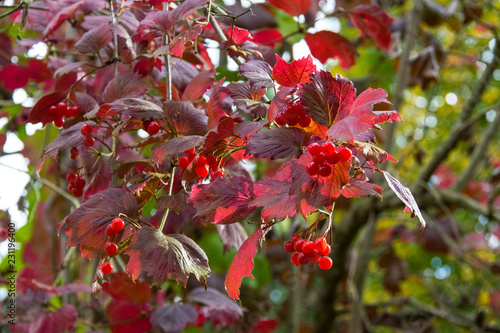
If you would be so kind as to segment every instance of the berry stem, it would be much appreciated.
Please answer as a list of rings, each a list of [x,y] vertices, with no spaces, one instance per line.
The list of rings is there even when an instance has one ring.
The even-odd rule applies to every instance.
[[[170,182],[169,186],[168,195],[170,196],[172,195],[174,179],[175,175],[175,171],[176,167],[174,165],[171,170]],[[160,224],[158,228],[158,229],[161,233],[163,229],[167,219],[170,210],[171,209],[167,208],[164,213]]]
[[[330,211],[328,214],[328,225],[324,233],[323,232],[323,237],[326,238],[328,234],[328,233],[331,229],[333,222],[333,214],[335,206],[335,202],[334,202]]]

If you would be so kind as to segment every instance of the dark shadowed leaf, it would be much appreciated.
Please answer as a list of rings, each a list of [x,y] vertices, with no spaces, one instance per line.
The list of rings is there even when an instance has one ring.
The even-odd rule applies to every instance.
[[[258,250],[260,241],[263,235],[263,230],[259,228],[244,242],[236,254],[230,266],[224,282],[225,287],[228,294],[232,299],[237,300],[239,299],[241,282],[243,277],[247,276],[254,279],[251,273],[253,269],[253,260]]]
[[[221,224],[215,225],[216,229],[223,244],[224,252],[230,251],[233,247],[238,250],[243,242],[248,238],[247,234],[245,230],[239,222],[227,225]]]
[[[191,301],[205,305],[205,312],[211,313],[211,312],[215,311],[224,317],[227,317],[228,320],[221,320],[224,322],[230,322],[234,317],[238,318],[244,315],[244,309],[227,296],[216,289],[212,288],[196,288],[190,292],[189,297]]]
[[[272,159],[287,158],[293,156],[299,157],[302,154],[301,147],[306,133],[301,129],[292,127],[274,127],[274,128],[257,133],[251,136],[246,148],[247,153],[252,154],[256,157],[269,157]]]
[[[76,50],[82,54],[86,54],[97,53],[109,43],[110,43],[113,37],[110,24],[105,23],[96,28],[86,32],[81,38],[75,45]]]
[[[54,92],[43,97],[34,105],[29,114],[28,118],[28,122],[35,124],[40,122],[44,125],[51,122],[55,119],[54,116],[49,114],[48,110],[50,106],[55,105],[62,101],[66,98],[66,93],[60,92]]]
[[[311,0],[291,0],[287,1],[277,0],[268,0],[268,2],[275,6],[284,11],[288,14],[292,16],[298,16],[302,14],[304,14],[308,12],[311,6]]]
[[[216,82],[215,77],[215,72],[212,70],[208,71],[203,71],[198,74],[186,87],[183,93],[182,98],[184,100],[191,101],[193,102],[199,99],[208,89],[212,87],[213,83]]]
[[[149,301],[151,297],[151,292],[149,284],[145,281],[138,281],[134,282],[128,274],[124,272],[118,272],[112,274],[109,279],[102,284],[103,291],[111,296],[116,299],[120,300],[133,302],[139,304]]]
[[[116,112],[116,113],[128,116],[140,120],[148,120],[159,119],[163,120],[165,118],[165,114],[162,108],[156,104],[152,102],[145,100],[137,98],[123,98],[108,104],[111,106],[110,111]]]
[[[161,329],[162,332],[169,333],[178,333],[183,332],[187,324],[194,324],[198,316],[198,312],[194,306],[190,304],[173,304],[164,306],[163,306],[154,311],[151,317],[151,323],[154,328]]]
[[[254,197],[252,180],[241,176],[230,178],[220,177],[208,184],[193,185],[189,200],[197,210],[196,216],[198,216],[209,222],[220,224],[228,224],[242,221],[256,208],[250,205]]]
[[[262,220],[268,222],[273,219],[278,220],[295,215],[297,212],[296,205],[297,199],[297,195],[290,195],[291,183],[291,166],[296,162],[288,162],[280,169],[275,177],[262,179],[255,183],[254,188],[255,198],[251,204],[264,207],[261,214]]]
[[[107,238],[105,230],[108,224],[120,214],[124,214],[130,218],[138,218],[138,206],[135,197],[129,192],[122,188],[112,188],[100,192],[92,196],[78,208],[71,213],[62,221],[58,224],[58,233],[63,225],[65,228],[65,232],[68,237],[67,246],[77,246],[80,248],[82,255],[90,259],[97,257],[102,257],[106,256],[104,249]],[[124,239],[132,233],[129,227],[126,227],[115,236],[114,242],[117,243],[122,239]]]
[[[176,132],[179,136],[192,135],[200,135],[202,136],[206,134],[208,130],[207,122],[208,118],[203,111],[194,107],[192,103],[188,101],[179,102],[169,101],[166,105],[167,116],[169,121],[174,127]]]
[[[305,36],[305,40],[308,45],[312,55],[323,63],[326,63],[327,60],[331,58],[338,58],[340,66],[347,69],[355,64],[355,58],[358,54],[354,45],[349,42],[346,38],[334,32],[325,30],[312,34],[308,32]]]
[[[114,169],[114,174],[116,174],[118,178],[122,179],[130,177],[133,173],[133,171],[144,173],[153,172],[155,171],[155,169],[151,162],[147,161],[132,161],[121,164],[118,168]]]
[[[165,235],[155,228],[147,226],[144,226],[132,236],[131,244],[124,253],[131,256],[126,268],[135,281],[141,272],[146,272],[152,283],[159,286],[164,282],[168,280],[175,280],[186,284],[190,274],[194,274],[200,283],[205,285],[207,280],[210,275],[210,270],[207,257],[203,250],[191,239],[181,234],[173,234]]]
[[[91,195],[95,194],[108,188],[113,176],[113,171],[109,163],[102,163],[99,167],[94,173],[85,192],[84,197],[84,202]]]
[[[368,197],[369,196],[376,196],[382,199],[382,188],[375,184],[368,182],[369,180],[364,173],[360,173],[359,177],[349,179],[348,183],[343,187],[340,193],[344,196],[348,198],[364,196]]]
[[[103,100],[104,103],[111,103],[122,98],[132,97],[136,97],[142,95],[149,87],[147,83],[137,75],[129,74],[125,74],[121,73],[112,79],[107,85],[104,91]]]
[[[43,333],[47,332],[56,333],[63,333],[67,331],[73,331],[75,322],[78,317],[78,312],[74,305],[67,304],[52,312],[48,311],[43,311],[34,318],[29,327],[29,332],[38,333]]]
[[[159,144],[153,147],[154,152],[152,156],[152,160],[157,164],[161,163],[167,155],[176,156],[185,151],[198,146],[203,143],[204,137],[197,135],[189,135],[187,136],[177,137],[170,139],[164,143]]]
[[[263,87],[270,88],[276,86],[272,77],[272,69],[270,65],[266,62],[259,60],[252,60],[242,64],[239,69],[241,74],[246,78],[259,87]]]
[[[397,196],[411,211],[414,215],[418,217],[421,223],[421,229],[425,228],[426,223],[412,194],[408,188],[404,186],[395,178],[386,171],[383,171],[384,176],[386,179],[390,188],[392,189]]]
[[[165,195],[161,197],[157,200],[156,207],[159,209],[169,209],[173,211],[177,214],[183,212],[188,204],[187,202],[189,195],[185,192],[181,191],[173,195]]]
[[[349,15],[349,17],[354,26],[360,30],[363,35],[368,35],[375,43],[381,49],[388,51],[391,43],[391,33],[389,29],[389,24],[394,20],[382,9],[375,5],[364,4],[356,7],[353,10]]]
[[[273,68],[272,75],[275,81],[279,84],[283,86],[290,87],[294,87],[299,84],[303,84],[309,82],[310,74],[311,76],[315,70],[316,72],[316,67],[313,63],[313,59],[310,55],[293,61],[290,63],[288,63],[276,54],[277,62]]]

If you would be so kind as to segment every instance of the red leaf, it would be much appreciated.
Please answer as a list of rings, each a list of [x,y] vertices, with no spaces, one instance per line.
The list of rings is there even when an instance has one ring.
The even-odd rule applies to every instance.
[[[237,27],[232,27],[228,29],[227,34],[228,38],[232,44],[238,45],[242,45],[243,43],[247,41],[251,41],[253,38],[250,34],[247,29],[241,29]]]
[[[253,42],[257,44],[262,44],[270,46],[270,47],[274,48],[276,43],[282,44],[281,40],[283,36],[279,30],[270,28],[268,29],[263,29],[253,34]]]
[[[65,232],[68,237],[67,246],[78,246],[84,256],[90,259],[97,257],[102,257],[106,256],[104,246],[107,241],[106,231],[105,230],[108,224],[122,213],[132,219],[138,217],[138,206],[135,197],[125,189],[112,188],[100,192],[92,196],[78,208],[71,213],[62,221],[58,224],[58,233],[63,225],[65,228]],[[115,236],[114,242],[118,243],[132,234],[130,228],[126,227]]]
[[[63,24],[65,20],[75,17],[75,12],[84,4],[83,0],[74,3],[68,6],[63,6],[61,10],[53,17],[47,25],[43,33],[44,37],[46,37],[59,28]]]
[[[159,286],[164,282],[170,279],[182,282],[186,284],[190,274],[194,274],[200,283],[205,284],[210,275],[210,270],[207,257],[203,250],[191,239],[181,234],[173,234],[165,235],[155,228],[147,226],[144,226],[133,235],[130,245],[125,252],[130,258],[126,268],[135,281],[141,272],[146,272],[152,283]]]
[[[148,303],[144,303],[140,305],[135,303],[116,299],[112,299],[108,304],[106,308],[106,315],[109,321],[109,325],[112,333],[144,333],[149,332],[153,329],[150,321],[151,305]]]
[[[204,144],[204,148],[209,148],[224,140],[228,138],[234,134],[234,118],[226,118],[219,122],[216,130],[211,130],[208,134],[205,140]]]
[[[307,33],[305,36],[305,40],[308,45],[312,55],[323,63],[325,63],[330,58],[338,58],[340,66],[347,69],[355,64],[355,58],[358,54],[355,46],[350,43],[345,37],[331,31],[320,31],[313,34]]]
[[[209,100],[207,104],[207,109],[206,113],[209,118],[208,123],[209,128],[211,129],[216,126],[217,126],[221,118],[229,114],[228,112],[227,114],[223,105],[224,100],[228,97],[228,89],[222,86],[224,79],[221,79],[217,84],[212,90]]]
[[[0,80],[3,84],[6,89],[12,91],[18,88],[24,88],[27,84],[29,80],[33,75],[30,70],[27,69],[15,64],[10,64],[3,67],[0,71]]]
[[[387,51],[388,51],[391,43],[391,33],[388,27],[393,20],[383,9],[375,5],[370,5],[366,4],[355,7],[349,17],[354,26],[360,30],[363,35],[368,35],[375,43],[378,47]]]
[[[228,224],[242,221],[256,208],[250,204],[254,198],[253,185],[251,180],[241,176],[230,178],[220,177],[208,184],[193,185],[189,201],[197,210],[196,216],[199,216],[209,222],[217,224]]]
[[[110,24],[106,23],[98,27],[84,33],[80,39],[75,45],[77,51],[83,54],[90,54],[94,53],[98,54],[102,48],[103,48],[109,43],[110,43],[113,37]]]
[[[55,115],[50,115],[48,112],[49,107],[58,103],[62,101],[66,98],[66,93],[60,92],[54,92],[43,97],[33,106],[28,117],[28,122],[35,124],[40,122],[44,125],[51,122],[55,119]]]
[[[151,120],[156,119],[165,120],[165,114],[162,108],[156,104],[152,102],[143,99],[135,98],[122,98],[108,104],[112,107],[108,110],[116,113],[134,118],[140,120]]]
[[[236,254],[230,266],[224,282],[225,287],[228,294],[232,299],[237,300],[239,299],[241,282],[243,277],[247,276],[254,279],[251,273],[253,269],[253,260],[258,250],[260,241],[263,236],[263,230],[259,228],[244,242]]]
[[[363,196],[367,197],[371,195],[372,196],[376,196],[382,199],[382,188],[375,184],[368,182],[368,177],[362,172],[358,177],[349,179],[348,183],[343,187],[340,193],[345,197],[350,198]]]
[[[154,67],[155,67],[159,70],[161,70],[162,64],[161,60],[159,58],[151,57],[145,57],[137,62],[134,66],[134,72],[138,73],[140,76],[144,76],[151,73],[152,72]]]
[[[138,281],[134,282],[127,273],[123,272],[118,272],[112,274],[109,279],[102,284],[103,291],[110,295],[115,299],[125,301],[129,301],[138,304],[149,301],[151,297],[151,292],[149,284],[145,281]]]
[[[202,27],[200,25],[196,25],[193,27],[183,31],[177,35],[173,38],[169,45],[169,51],[173,56],[182,57],[182,55],[186,46],[193,45],[196,40],[198,36],[202,31]]]
[[[238,250],[241,246],[244,241],[248,238],[246,231],[240,223],[235,223],[227,225],[221,224],[215,225],[216,229],[223,244],[224,252],[230,251],[233,247]]]
[[[301,148],[306,133],[301,129],[293,127],[274,127],[274,128],[252,135],[246,147],[246,152],[255,156],[256,157],[269,157],[273,159],[287,158],[293,156],[299,157],[302,153]]]
[[[88,200],[88,197],[95,194],[108,188],[113,176],[113,171],[109,163],[103,163],[94,173],[87,189],[84,194],[84,201]]]
[[[255,198],[251,204],[264,207],[261,214],[262,220],[268,222],[273,219],[278,220],[297,214],[296,204],[297,200],[297,195],[290,195],[291,183],[291,167],[294,163],[286,163],[278,172],[275,177],[262,179],[255,183],[254,188]]]
[[[203,111],[194,107],[192,103],[188,101],[178,102],[170,101],[165,104],[168,120],[174,127],[176,132],[179,136],[192,135],[204,135],[208,132],[207,117]]]
[[[290,0],[286,1],[278,0],[268,0],[269,3],[284,11],[288,14],[292,16],[298,16],[302,14],[304,14],[308,12],[311,6],[311,0]]]
[[[421,229],[425,228],[426,223],[412,194],[409,189],[401,184],[397,179],[390,175],[387,171],[383,171],[384,176],[389,186],[394,192],[401,201],[411,210],[412,214],[418,217],[421,223]]]
[[[120,73],[109,82],[106,87],[104,91],[103,98],[103,103],[109,103],[113,102],[122,98],[132,97],[136,97],[140,96],[149,89],[149,85],[142,79],[138,75]]]
[[[287,106],[291,104],[290,99],[288,96],[292,93],[294,89],[289,87],[285,87],[281,86],[278,92],[271,101],[268,111],[268,121],[270,122],[274,121],[275,118],[278,113],[284,111]]]
[[[48,332],[55,333],[62,333],[68,331],[74,331],[74,324],[78,317],[78,313],[75,307],[71,304],[67,304],[52,312],[48,311],[43,311],[34,319],[29,328],[29,332],[38,333],[44,333]]]
[[[276,82],[283,86],[292,87],[309,82],[309,77],[316,71],[316,67],[313,63],[313,60],[311,56],[304,57],[300,59],[295,60],[290,63],[288,63],[276,54],[277,62],[273,69],[272,75]]]
[[[188,324],[194,324],[198,316],[197,310],[193,305],[189,304],[175,304],[173,305],[166,305],[159,308],[155,310],[151,317],[151,323],[154,328],[158,328],[161,330],[155,330],[155,332],[160,331],[171,333],[178,332],[183,332]]]
[[[276,319],[262,318],[257,323],[252,326],[252,331],[258,333],[272,333],[277,328],[278,324],[278,323]]]
[[[199,73],[196,77],[192,79],[183,92],[182,99],[185,100],[194,102],[200,98],[208,89],[212,87],[213,83],[217,81],[214,79],[215,73],[214,69],[209,71],[203,71]]]

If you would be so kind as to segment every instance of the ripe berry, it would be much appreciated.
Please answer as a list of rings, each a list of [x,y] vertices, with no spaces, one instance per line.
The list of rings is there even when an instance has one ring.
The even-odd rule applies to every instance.
[[[294,126],[298,124],[299,123],[299,119],[297,115],[295,114],[286,114],[285,112],[286,121],[287,119],[287,124],[290,126]]]
[[[327,164],[326,164],[319,167],[319,171],[318,174],[323,177],[325,177],[329,176],[332,172],[332,168]]]
[[[291,260],[294,265],[298,266],[300,265],[298,255],[299,257],[299,252],[295,252],[291,257]]]
[[[220,169],[219,169],[217,170],[216,170],[210,173],[210,175],[212,179],[213,180],[219,177],[223,177],[224,175],[224,170]]]
[[[330,245],[327,245],[324,251],[320,251],[320,254],[324,256],[329,254],[331,252],[331,248]]]
[[[70,183],[72,182],[78,177],[76,173],[72,172],[68,174],[66,180],[67,178],[67,182]]]
[[[299,252],[303,251],[303,245],[305,242],[305,240],[301,239],[300,239],[294,243],[294,247],[295,251]]]
[[[198,156],[194,161],[194,165],[197,167],[204,167],[207,163],[206,158],[203,156]]]
[[[297,258],[300,265],[304,265],[308,263],[309,261],[309,256],[306,254],[302,252],[299,252]]]
[[[319,171],[319,165],[314,162],[312,162],[307,165],[306,170],[309,175],[317,175]]]
[[[320,145],[316,143],[315,143],[308,145],[308,149],[311,155],[315,156],[319,155],[322,151],[322,149]]]
[[[59,128],[63,127],[64,123],[64,119],[61,117],[62,118],[57,118],[53,121],[54,125],[55,126]]]
[[[331,268],[332,266],[332,259],[329,257],[321,257],[318,262],[318,264],[319,268],[323,270],[327,270]]]
[[[351,151],[350,150],[346,148],[342,148],[338,153],[338,154],[340,161],[349,161],[352,155]]]
[[[82,188],[74,187],[71,189],[71,193],[76,197],[81,197],[83,194],[83,190]]]
[[[315,248],[311,254],[309,254],[309,259],[310,257],[309,261],[315,263],[313,262],[318,262],[320,260],[321,256],[319,252],[318,252]]]
[[[57,107],[57,114],[62,117],[66,113],[67,107],[66,103],[62,102],[60,102],[59,104],[58,102],[56,109]]]
[[[75,188],[79,188],[82,189],[84,188],[86,184],[86,180],[84,178],[78,177],[74,179],[73,183]]]
[[[205,166],[201,166],[203,167],[197,167],[196,169],[196,173],[199,177],[203,178],[207,176],[209,172],[207,167]]]
[[[302,238],[301,237],[299,234],[294,234],[293,236],[292,234],[291,241],[294,243]]]
[[[299,121],[299,125],[302,127],[307,127],[309,126],[311,122],[311,117],[306,114],[302,114],[304,115],[299,115],[298,119]]]
[[[195,159],[196,155],[197,154],[189,154],[188,157],[188,159],[190,163]]]
[[[87,137],[91,136],[93,128],[92,127],[90,124],[84,124],[81,128],[80,133],[86,137]]]
[[[327,161],[328,163],[333,165],[334,164],[338,163],[339,161],[339,156],[337,152],[333,152],[331,155],[327,156]]]
[[[190,149],[183,152],[189,155],[194,154],[195,152],[195,148],[192,148]]]
[[[295,244],[291,241],[287,241],[289,242],[286,242],[284,247],[287,252],[291,253],[295,252],[294,245]]]
[[[57,115],[57,107],[53,105],[49,107],[48,112],[50,115],[55,116]]]
[[[110,224],[106,226],[106,234],[111,237],[114,237],[118,232],[118,230],[115,230],[112,225],[113,224]]]
[[[104,247],[104,249],[107,255],[110,256],[114,256],[118,251],[118,247],[115,243],[111,242],[107,242]]]
[[[178,164],[181,169],[187,169],[188,165],[189,167],[190,162],[187,157],[181,157],[180,159],[179,157]]]
[[[100,268],[100,269],[103,274],[110,274],[113,270],[113,266],[108,262],[103,262]]]
[[[88,136],[84,138],[83,141],[84,146],[88,147],[92,147],[94,145],[95,141],[95,140],[92,136]]]
[[[320,165],[324,164],[326,161],[326,156],[322,151],[321,153],[313,157],[313,161],[317,164]]]
[[[112,228],[116,230],[117,231],[119,231],[123,229],[125,224],[124,225],[124,221],[120,218],[114,218],[111,223]]]
[[[322,152],[327,156],[329,156],[335,153],[335,146],[332,142],[326,141],[328,142],[324,142],[321,147],[322,147]]]
[[[287,123],[287,118],[284,113],[279,113],[275,118],[275,122],[276,122],[278,126],[285,126]]]
[[[77,148],[76,147],[72,147],[70,151],[71,159],[77,159],[79,155],[79,152]]]
[[[65,115],[65,117],[69,118],[78,116],[81,112],[80,108],[77,106],[73,106],[75,107],[71,107],[67,108]]]
[[[324,237],[320,237],[316,239],[314,243],[316,248],[320,253],[326,250],[326,249],[328,245],[325,238]]]
[[[213,155],[207,155],[206,158],[206,163],[211,167],[216,167],[217,165],[217,157]]]
[[[149,135],[153,135],[159,132],[160,128],[159,124],[155,121],[152,121],[148,126],[147,131]]]
[[[302,246],[302,248],[303,252],[308,254],[313,252],[315,250],[315,246],[314,243],[308,240],[307,241],[306,240]]]

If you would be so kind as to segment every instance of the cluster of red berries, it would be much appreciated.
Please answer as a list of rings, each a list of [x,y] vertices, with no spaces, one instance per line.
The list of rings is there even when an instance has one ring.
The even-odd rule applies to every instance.
[[[155,134],[159,132],[160,130],[160,126],[157,121],[145,120],[147,121],[143,121],[143,128],[150,136]]]
[[[320,269],[327,270],[332,267],[332,262],[331,258],[326,256],[331,252],[331,247],[327,243],[325,237],[319,237],[313,242],[309,240],[302,239],[300,235],[294,234],[291,238],[291,240],[285,243],[285,250],[290,253],[293,253],[291,260],[293,264],[297,266],[304,265],[310,262],[317,262]]]
[[[188,156],[179,158],[178,164],[180,168],[184,170],[188,168],[191,163],[194,165],[196,174],[200,177],[203,178],[210,174],[211,179],[215,179],[218,177],[224,177],[224,170],[219,168],[219,161],[215,155],[210,155],[204,156],[195,154],[195,147],[186,151],[185,152]],[[222,158],[220,164],[224,163]]]
[[[85,187],[86,183],[85,179],[81,177],[79,177],[76,173],[72,172],[67,175],[67,180],[69,184],[68,187],[68,191],[74,195],[75,197],[79,197],[83,195],[83,188]]]
[[[298,125],[302,127],[308,127],[311,122],[311,118],[305,113],[305,109],[300,105],[296,104],[297,105],[292,105],[285,109],[285,111],[277,114],[275,118],[275,122],[280,126],[286,126],[284,125],[294,126]]]
[[[78,106],[68,107],[65,102],[61,102],[56,105],[53,105],[49,107],[48,112],[53,118],[53,122],[56,127],[62,127],[64,124],[64,117],[69,118],[74,117],[80,114],[81,112],[79,107]]]
[[[93,127],[89,124],[83,124],[80,131],[83,136],[85,137],[83,141],[84,146],[88,147],[92,147],[94,145],[95,141],[95,140],[92,136]]]
[[[111,223],[107,225],[106,230],[106,234],[110,237],[114,237],[119,231],[123,230],[125,225],[123,220],[120,218],[114,218]],[[116,255],[118,251],[118,247],[116,243],[109,241],[105,243],[104,249],[106,254],[110,257]],[[104,262],[100,267],[102,274],[109,274],[113,271],[113,266],[108,262]]]
[[[309,151],[313,157],[313,162],[308,164],[306,170],[308,174],[313,175],[319,175],[325,177],[329,176],[332,172],[332,166],[339,162],[350,161],[352,154],[350,150],[344,147],[339,147],[337,151],[335,145],[331,142],[327,141],[320,145],[317,143],[313,143],[308,146]]]

